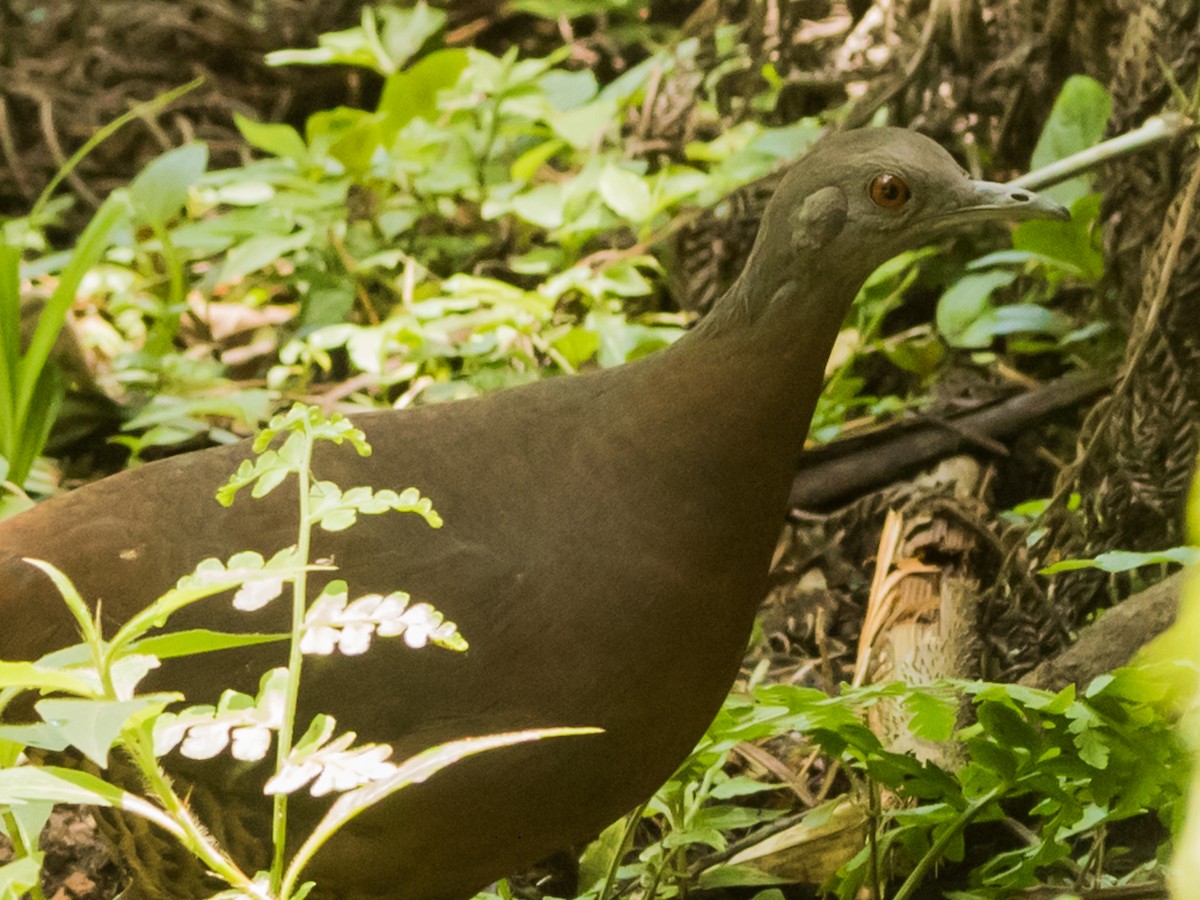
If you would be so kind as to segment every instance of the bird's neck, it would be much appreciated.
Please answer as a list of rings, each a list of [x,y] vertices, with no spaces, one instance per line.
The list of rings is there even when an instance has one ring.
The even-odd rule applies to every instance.
[[[718,394],[727,394],[743,407],[759,407],[765,419],[759,426],[798,449],[822,387],[826,360],[862,278],[845,270],[853,266],[823,264],[817,253],[796,253],[792,248],[768,246],[760,239],[740,276],[702,321],[677,344],[676,351],[692,357],[689,367],[706,372]]]
[[[767,240],[767,228],[759,232],[745,266],[737,279],[693,332],[698,338],[706,339],[743,331],[817,327],[820,335],[828,335],[831,342],[859,286],[871,270],[865,260],[831,259],[819,248],[796,247],[776,234]],[[819,350],[816,344],[810,344],[815,338],[800,333],[800,342]]]
[[[619,434],[613,441],[638,448],[638,458],[664,460],[654,477],[664,484],[677,482],[677,494],[695,501],[692,519],[731,523],[734,530],[758,529],[770,551],[809,423],[823,385],[825,364],[843,318],[858,285],[829,277],[817,267],[756,253],[743,274],[705,320],[666,351],[631,365],[614,379],[628,385],[628,390],[612,393],[603,419]],[[714,535],[714,549],[723,537]]]

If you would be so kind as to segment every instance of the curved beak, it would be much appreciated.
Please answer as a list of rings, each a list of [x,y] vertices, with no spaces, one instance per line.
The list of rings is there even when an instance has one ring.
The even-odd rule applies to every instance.
[[[1023,188],[992,182],[970,180],[958,194],[956,207],[938,217],[936,224],[940,227],[991,221],[1018,221],[1043,218],[1066,221],[1071,218],[1069,210],[1057,202]]]

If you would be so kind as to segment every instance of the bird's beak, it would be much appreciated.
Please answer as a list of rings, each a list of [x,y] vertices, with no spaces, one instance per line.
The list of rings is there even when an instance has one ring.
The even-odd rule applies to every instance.
[[[955,207],[938,218],[937,222],[938,228],[991,221],[1017,221],[1042,218],[1066,221],[1071,218],[1069,211],[1061,204],[1023,188],[998,183],[982,181],[970,181],[958,195]]]

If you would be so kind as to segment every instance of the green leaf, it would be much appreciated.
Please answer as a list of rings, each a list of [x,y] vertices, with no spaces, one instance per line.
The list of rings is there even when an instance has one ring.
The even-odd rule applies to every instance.
[[[39,407],[45,404],[45,388],[41,375],[71,307],[82,279],[100,260],[109,244],[111,233],[126,215],[125,205],[109,197],[85,228],[41,315],[15,378],[11,370],[12,358],[6,366],[0,359],[0,444],[11,467],[8,478],[18,484],[23,484],[34,459],[43,446],[38,440],[44,430],[28,432],[22,424],[37,395]],[[19,282],[16,278],[16,266],[20,254],[10,247],[0,253],[0,309],[19,302]],[[7,356],[13,345],[1,338]]]
[[[1024,333],[1031,334],[1065,335],[1071,328],[1071,321],[1059,312],[1032,304],[1023,303],[1006,305],[987,309],[959,335],[953,343],[958,346],[968,348],[983,348],[988,346],[995,337]]]
[[[586,891],[598,887],[606,877],[622,847],[628,824],[628,817],[622,817],[608,827],[586,847],[580,857],[578,882],[580,888]]]
[[[0,867],[0,900],[19,900],[40,883],[41,866],[44,859],[44,853],[38,852],[31,855],[21,857]]]
[[[220,505],[228,507],[232,504],[238,492],[246,486],[253,485],[252,496],[259,499],[278,487],[295,468],[274,451],[265,451],[253,460],[242,460],[235,471],[217,491],[215,496]]]
[[[566,195],[561,185],[555,184],[541,184],[512,198],[511,205],[513,212],[526,221],[547,230],[558,228],[564,224],[565,218]]]
[[[513,9],[556,22],[561,18],[574,19],[586,16],[609,14],[619,10],[632,14],[645,7],[645,0],[512,0]]]
[[[600,365],[607,368],[638,358],[666,346],[682,333],[680,329],[652,327],[630,322],[623,316],[593,311],[585,318],[585,327],[597,334],[600,344],[597,354],[597,359]]]
[[[553,346],[573,368],[577,369],[595,355],[600,345],[600,339],[598,335],[581,327],[575,326],[553,341]]]
[[[1106,88],[1096,80],[1084,75],[1074,75],[1064,83],[1032,155],[1031,167],[1036,169],[1092,147],[1103,139],[1111,113],[1112,99]],[[1043,190],[1042,194],[1069,207],[1090,190],[1090,176],[1081,176]]]
[[[957,696],[951,692],[937,693],[926,690],[912,690],[903,695],[903,706],[910,716],[909,726],[915,736],[924,740],[937,741],[949,740],[957,724],[959,701]]]
[[[699,883],[700,889],[709,890],[723,888],[748,887],[783,884],[789,883],[788,878],[770,874],[754,866],[744,864],[725,864],[711,868],[701,873]],[[779,893],[775,892],[764,892],[768,895]]]
[[[33,747],[59,753],[71,744],[58,728],[44,723],[35,723],[20,725],[0,725],[0,741],[11,741],[26,747]]]
[[[1071,722],[1069,729],[1075,736],[1074,741],[1079,753],[1080,759],[1094,768],[1103,770],[1107,768],[1110,756],[1109,740],[1101,729],[1103,721],[1097,713],[1085,704],[1076,702],[1066,713]]]
[[[598,187],[601,196],[609,208],[633,224],[642,224],[653,212],[653,204],[650,190],[643,178],[634,172],[611,163],[606,165],[599,178]]]
[[[194,655],[214,651],[288,640],[289,634],[228,633],[203,629],[190,629],[142,639],[128,646],[129,651],[150,655],[163,659]]]
[[[339,108],[328,113],[318,112],[309,117],[308,124],[315,153],[327,155],[341,164],[350,176],[359,181],[365,178],[384,142],[384,129],[382,119],[378,115],[357,110]]]
[[[308,247],[314,237],[310,230],[304,229],[287,235],[262,234],[253,236],[238,244],[230,250],[220,268],[218,280],[223,283],[238,282],[246,275],[263,269],[295,251]]]
[[[422,1],[410,9],[394,6],[364,7],[359,27],[319,35],[317,48],[279,50],[266,55],[268,65],[353,65],[372,69],[383,75],[394,72],[408,62],[444,25],[446,14],[440,10],[429,6]]]
[[[470,60],[467,51],[459,49],[448,49],[435,52],[425,57],[407,71],[394,73],[386,79],[377,111],[383,116],[384,141],[390,143],[398,132],[413,119],[420,118],[432,122],[437,120],[439,113],[437,100],[440,92],[455,86]]]
[[[18,831],[22,836],[26,847],[36,851],[39,845],[39,838],[54,809],[54,804],[48,801],[40,803],[35,801],[29,802],[8,807],[16,824]],[[10,834],[9,829],[5,827],[6,823],[0,822],[0,832]]]
[[[125,795],[123,791],[94,776],[82,772],[56,767],[19,766],[0,771],[0,804],[13,805],[30,802],[48,802],[98,806],[120,806]]]
[[[1012,283],[1017,276],[1013,270],[997,269],[984,272],[965,275],[948,288],[937,303],[936,322],[939,331],[952,346],[987,346],[987,339],[982,344],[968,345],[963,343],[962,338],[981,317],[992,308],[990,298],[995,291]]]
[[[546,98],[555,109],[562,112],[577,108],[595,99],[599,89],[596,77],[592,70],[586,69],[575,71],[568,71],[560,69],[552,69],[541,76],[538,80],[538,85],[543,91]]]
[[[31,662],[20,662],[0,661],[0,689],[13,687],[23,689],[45,691],[62,691],[89,697],[97,693],[98,687],[94,682],[63,671],[53,671]]]
[[[710,792],[709,796],[714,799],[727,799],[783,789],[784,785],[780,784],[765,784],[747,776],[736,776],[717,783]]]
[[[1200,563],[1200,547],[1182,546],[1161,551],[1151,552],[1139,552],[1116,550],[1103,553],[1092,559],[1073,559],[1060,561],[1040,570],[1040,574],[1049,575],[1082,569],[1092,568],[1111,573],[1117,573],[1129,571],[1148,565],[1176,564],[1189,565]]]
[[[536,145],[519,156],[513,163],[510,169],[510,176],[513,181],[524,183],[532,180],[542,166],[568,145],[566,141],[559,139],[552,139]]]
[[[601,98],[585,105],[565,112],[559,112],[552,115],[548,123],[556,136],[567,142],[576,150],[585,150],[594,145],[602,133],[619,121],[617,104],[612,100]]]
[[[122,731],[132,718],[151,710],[160,711],[166,707],[167,701],[158,696],[151,695],[130,700],[46,699],[35,704],[35,708],[45,721],[59,730],[67,740],[100,768],[106,768],[108,764],[108,753]]]
[[[668,832],[661,842],[663,847],[668,850],[700,844],[718,851],[724,850],[728,843],[727,839],[718,829],[709,827],[695,827],[675,830]]]
[[[162,226],[178,215],[187,201],[189,191],[205,172],[208,159],[208,145],[198,142],[169,150],[146,165],[128,187],[130,200],[138,218],[150,224]]]
[[[1012,234],[1015,251],[1028,253],[1033,260],[1041,263],[1053,272],[1056,270],[1067,277],[1076,277],[1096,282],[1104,275],[1105,261],[1100,239],[1100,229],[1098,225],[1101,209],[1102,195],[1090,192],[1076,200],[1071,207],[1072,217],[1070,221],[1032,220],[1019,224]]]
[[[245,140],[253,147],[275,156],[302,161],[308,158],[308,148],[303,138],[295,128],[286,124],[257,122],[235,112],[234,117],[235,124]]]
[[[411,8],[380,6],[376,13],[384,19],[381,37],[388,59],[395,68],[401,68],[420,52],[424,45],[444,27],[448,16],[444,11],[421,0]]]

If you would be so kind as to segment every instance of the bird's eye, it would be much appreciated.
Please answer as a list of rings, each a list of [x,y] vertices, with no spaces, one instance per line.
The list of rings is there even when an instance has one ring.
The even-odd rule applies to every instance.
[[[869,194],[871,199],[876,205],[885,209],[896,210],[904,206],[911,197],[911,190],[905,181],[898,176],[888,173],[876,175],[869,187]]]

